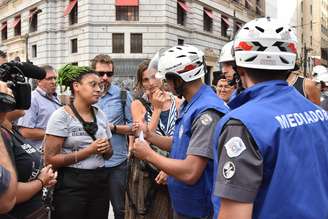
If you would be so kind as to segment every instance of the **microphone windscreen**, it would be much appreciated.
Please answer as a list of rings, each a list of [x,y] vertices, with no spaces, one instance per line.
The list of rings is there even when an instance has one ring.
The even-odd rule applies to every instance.
[[[19,67],[22,71],[25,77],[41,80],[45,78],[46,76],[46,71],[43,69],[37,66],[26,62],[22,62],[20,66]]]

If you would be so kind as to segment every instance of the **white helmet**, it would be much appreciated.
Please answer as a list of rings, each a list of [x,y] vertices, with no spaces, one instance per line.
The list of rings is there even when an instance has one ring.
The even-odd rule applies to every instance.
[[[234,61],[235,59],[233,55],[233,49],[234,41],[229,41],[231,42],[226,43],[222,48],[220,56],[219,63],[228,62]]]
[[[171,74],[179,76],[183,81],[188,82],[201,78],[205,74],[204,67],[205,69],[204,60],[204,53],[196,47],[188,45],[182,46],[175,46],[169,49],[162,53],[158,53],[152,60],[150,64],[150,68],[152,68],[157,69],[156,78],[160,79],[164,79],[167,75],[167,74]],[[153,66],[158,63],[157,68]],[[156,58],[158,61],[156,63]]]
[[[320,75],[323,74],[327,74],[328,72],[327,68],[321,65],[318,65],[314,67],[313,66],[312,75],[313,76],[316,81]]]
[[[235,57],[236,65],[242,67],[258,69],[279,70],[289,70],[294,69],[297,53],[297,38],[294,32],[290,26],[276,20],[269,18],[261,18],[253,20],[245,24],[237,34],[235,38],[234,45]]]

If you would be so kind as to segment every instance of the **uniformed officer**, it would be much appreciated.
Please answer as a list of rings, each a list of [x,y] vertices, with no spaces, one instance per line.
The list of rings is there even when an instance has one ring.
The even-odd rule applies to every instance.
[[[163,79],[164,77],[172,90],[179,96],[183,96],[185,100],[180,109],[179,115],[176,121],[175,129],[173,140],[170,138],[169,144],[161,147],[170,151],[170,158],[165,157],[158,154],[152,150],[147,142],[137,139],[132,149],[133,153],[139,158],[151,163],[169,175],[168,182],[169,191],[174,211],[174,219],[205,218],[212,218],[212,212],[211,195],[213,184],[213,152],[211,141],[214,129],[216,123],[224,114],[228,112],[228,108],[221,99],[218,98],[211,88],[203,84],[201,78],[205,73],[204,53],[193,46],[175,46],[160,54],[150,64],[158,72],[157,77]],[[147,137],[146,140],[153,142],[154,137]],[[155,143],[160,147],[165,140]]]
[[[297,39],[292,29],[288,26],[270,18],[261,18],[248,22],[235,37],[234,48],[237,72],[245,89],[228,105],[233,109],[218,124],[214,143],[215,149],[215,168],[216,177],[215,182],[214,195],[220,198],[221,206],[213,199],[215,208],[219,214],[217,218],[222,219],[232,218],[245,219],[255,218],[259,219],[288,218],[307,219],[328,218],[328,135],[328,116],[326,112],[306,99],[286,83],[289,70],[293,69],[295,64]]]
[[[234,64],[235,62],[234,57],[232,53],[233,47],[233,41],[230,41],[223,46],[220,54],[219,63],[221,67],[224,78],[228,81],[228,84],[234,87],[234,91],[232,93],[229,98],[229,101],[233,99],[237,94],[237,91],[236,86],[237,88],[236,82],[234,78],[235,71],[234,68]]]

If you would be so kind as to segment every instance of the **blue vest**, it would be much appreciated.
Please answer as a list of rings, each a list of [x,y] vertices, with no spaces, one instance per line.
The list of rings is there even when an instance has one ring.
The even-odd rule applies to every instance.
[[[220,133],[224,124],[230,119],[240,120],[247,128],[258,146],[263,159],[263,179],[254,204],[253,219],[282,219],[286,218],[311,219],[328,218],[328,114],[322,109],[309,101],[284,81],[269,81],[257,84],[239,94],[229,105],[233,110],[220,121],[217,127],[215,147],[215,175],[218,164],[217,159],[217,146]],[[214,200],[214,205],[217,213],[218,204]]]
[[[207,165],[200,179],[193,185],[188,185],[171,177],[168,178],[168,186],[173,207],[175,211],[181,214],[192,217],[203,217],[211,215],[212,211],[211,195],[213,184],[213,161],[209,160]],[[192,122],[199,117],[201,113],[209,109],[215,110],[224,114],[228,112],[228,108],[221,99],[219,99],[209,86],[203,85],[196,94],[192,97],[191,101],[182,107],[179,113],[179,117],[176,121],[175,131],[173,137],[173,141],[170,156],[170,158],[183,160],[188,156],[186,155],[191,135]]]

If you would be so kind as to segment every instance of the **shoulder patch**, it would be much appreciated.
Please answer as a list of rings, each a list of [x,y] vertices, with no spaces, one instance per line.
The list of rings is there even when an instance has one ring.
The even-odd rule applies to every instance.
[[[201,115],[200,119],[201,123],[205,126],[209,125],[213,120],[211,116],[209,114],[205,113],[206,114]]]
[[[244,143],[240,137],[232,137],[229,141],[225,143],[224,147],[226,148],[227,154],[230,158],[237,157],[245,150],[246,150],[246,147]]]
[[[230,179],[235,173],[236,169],[234,163],[230,161],[229,161],[225,163],[223,167],[223,171],[222,173],[225,179]]]

